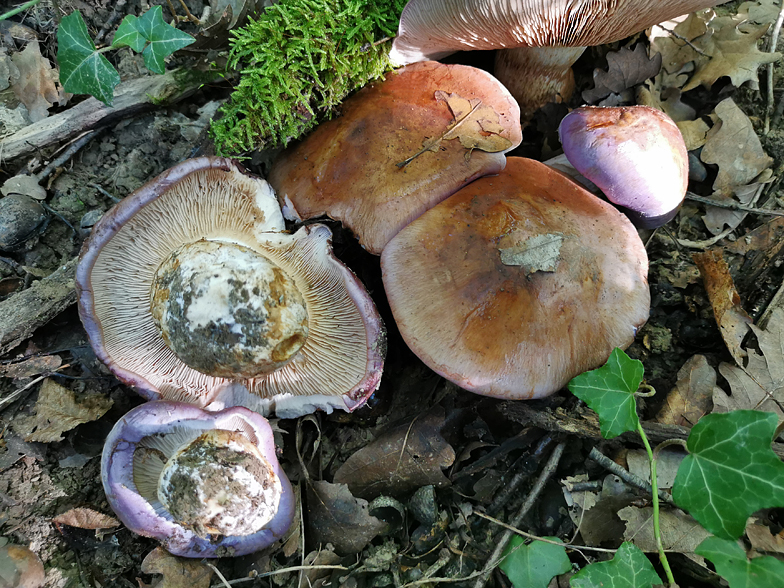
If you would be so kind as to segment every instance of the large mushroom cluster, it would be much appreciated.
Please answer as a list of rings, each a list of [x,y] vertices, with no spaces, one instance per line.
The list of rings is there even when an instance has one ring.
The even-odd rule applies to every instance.
[[[559,130],[566,155],[577,170],[595,183],[621,211],[543,163],[505,155],[522,142],[520,105],[502,83],[473,67],[421,61],[394,71],[345,100],[340,117],[325,123],[274,161],[269,182],[250,176],[235,161],[218,157],[184,161],[132,194],[101,219],[83,249],[76,279],[80,314],[96,354],[121,379],[150,401],[125,415],[108,437],[102,463],[104,485],[111,505],[131,530],[160,539],[172,553],[194,557],[237,555],[258,550],[283,537],[294,515],[290,486],[276,459],[271,429],[262,415],[297,416],[317,410],[356,409],[379,387],[385,351],[385,331],[371,298],[354,274],[332,255],[329,228],[310,223],[288,233],[284,220],[301,221],[327,215],[352,230],[364,248],[380,257],[384,288],[396,323],[407,344],[430,368],[469,391],[506,399],[540,398],[560,390],[573,376],[604,363],[614,347],[627,347],[648,316],[647,255],[634,226],[655,227],[672,218],[686,193],[686,152],[676,126],[658,111],[645,108],[580,108],[566,116]],[[438,35],[421,33],[440,13],[430,9],[439,2],[414,0],[405,10],[393,54],[404,61],[415,61],[461,47],[442,40],[459,34],[442,23]],[[608,32],[535,38],[521,29],[508,33],[526,47],[582,45],[621,34]],[[663,17],[647,9],[629,17],[630,2],[620,2],[612,18],[624,22],[624,35]],[[667,16],[681,12],[674,2],[665,2]],[[645,170],[654,161],[656,181]],[[497,14],[479,2],[477,11]],[[458,4],[442,2],[449,13]],[[497,25],[477,18],[489,30]]]

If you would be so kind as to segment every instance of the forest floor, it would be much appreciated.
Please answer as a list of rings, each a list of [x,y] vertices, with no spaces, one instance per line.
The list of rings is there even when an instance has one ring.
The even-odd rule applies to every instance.
[[[281,463],[299,492],[303,514],[286,540],[262,553],[211,562],[231,586],[411,586],[449,579],[475,585],[504,528],[477,513],[507,522],[515,520],[537,479],[545,484],[516,526],[536,536],[556,536],[569,543],[613,549],[626,539],[641,547],[658,567],[650,536],[650,493],[614,475],[589,455],[593,448],[643,479],[648,465],[639,438],[628,434],[606,442],[591,411],[566,391],[542,401],[518,402],[489,399],[466,392],[429,370],[403,343],[385,300],[378,257],[366,253],[340,224],[329,220],[336,255],[358,275],[373,296],[389,330],[389,349],[381,386],[366,406],[352,413],[322,413],[274,423],[281,433]],[[67,120],[67,131],[46,145],[8,146],[33,123],[11,86],[0,91],[0,184],[19,174],[35,174],[41,190],[28,190],[43,213],[0,218],[0,241],[17,240],[0,257],[0,462],[0,534],[12,543],[26,545],[45,563],[47,587],[225,586],[208,562],[184,563],[153,552],[158,544],[98,515],[113,516],[100,481],[100,454],[105,436],[120,417],[143,400],[114,378],[93,354],[73,303],[73,262],[94,222],[116,202],[185,158],[214,153],[207,129],[219,106],[231,94],[228,83],[217,81],[173,90],[166,105],[144,104],[94,124],[83,115]],[[683,438],[702,414],[736,408],[762,408],[783,415],[781,391],[744,396],[740,367],[758,383],[766,378],[744,363],[758,348],[757,334],[782,328],[775,310],[784,306],[784,196],[780,182],[784,164],[784,124],[764,130],[768,100],[764,61],[756,57],[757,42],[748,42],[711,75],[698,68],[678,75],[662,70],[595,99],[595,103],[659,102],[680,123],[693,157],[690,193],[724,202],[725,209],[687,198],[677,218],[662,229],[640,232],[650,258],[651,315],[627,353],[643,362],[646,381],[658,391],[638,407],[651,439]],[[574,66],[578,91],[569,103],[543,108],[525,130],[523,144],[512,154],[545,160],[559,152],[556,129],[567,109],[582,104],[581,92],[596,88],[594,69],[623,80],[643,64],[627,50],[639,43],[675,61],[677,37],[642,34],[610,46],[590,48]],[[714,570],[692,551],[703,537],[686,514],[666,505],[667,547],[680,587],[718,586]],[[0,89],[7,60],[37,38],[44,61],[54,65],[57,9],[44,1],[9,20],[21,29],[0,28]],[[751,518],[745,539],[748,549],[783,557],[784,518],[778,509]],[[138,14],[138,1],[60,0],[59,17],[80,8],[93,34],[115,13]],[[772,28],[779,6],[767,1],[731,4],[720,11],[757,30]],[[351,491],[331,483],[316,490],[308,480],[334,481],[340,468],[359,450],[368,466],[352,472]],[[62,120],[86,98],[74,96],[34,106],[42,120]],[[149,79],[140,57],[121,50],[113,59],[124,81]],[[311,503],[342,499],[351,504],[339,519],[315,521]],[[681,454],[673,449],[658,467],[663,488],[671,484]],[[275,152],[262,152],[243,162],[250,171],[264,176]],[[571,551],[575,568],[604,557],[600,551]],[[487,56],[467,53],[450,59],[485,66]],[[487,584],[508,588],[509,580],[498,570],[491,571]],[[784,354],[766,356],[767,364],[784,368]],[[202,14],[202,0],[185,0],[192,14]],[[176,55],[170,66],[192,64],[194,57]],[[568,587],[568,573],[552,579],[552,587]],[[317,531],[336,539],[326,545],[314,542]],[[682,90],[690,76],[698,80],[693,89]],[[51,425],[59,414],[75,420]],[[0,1],[0,13],[14,6]],[[769,32],[758,43],[764,52]],[[132,99],[151,90],[144,85]],[[608,54],[620,57],[608,67]],[[779,84],[773,97],[783,100]]]

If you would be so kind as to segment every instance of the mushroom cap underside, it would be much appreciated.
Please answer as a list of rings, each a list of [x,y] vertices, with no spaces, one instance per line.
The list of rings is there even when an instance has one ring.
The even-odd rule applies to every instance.
[[[78,309],[96,354],[120,379],[136,388],[147,399],[170,399],[219,408],[240,404],[264,413],[276,411],[283,402],[285,416],[304,414],[320,408],[350,410],[362,404],[379,384],[385,350],[385,331],[371,299],[355,275],[331,254],[331,231],[321,224],[301,228],[294,236],[283,232],[283,220],[273,193],[266,182],[245,176],[230,159],[203,158],[182,163],[130,196],[103,217],[84,246],[77,271]],[[309,338],[295,356],[279,370],[243,380],[206,375],[186,365],[165,343],[150,311],[151,288],[156,270],[178,247],[203,240],[223,242],[243,247],[271,260],[291,277],[304,296],[310,319]]]
[[[102,456],[102,480],[108,501],[117,515],[128,528],[139,534],[158,539],[173,554],[188,557],[212,557],[237,556],[255,552],[266,547],[283,536],[293,521],[295,501],[291,486],[276,457],[272,430],[265,418],[239,406],[216,412],[206,411],[190,404],[164,401],[146,402],[121,418],[107,437]],[[261,530],[251,535],[237,536],[213,536],[202,537],[174,522],[171,516],[157,512],[155,506],[142,496],[134,481],[134,456],[137,448],[147,437],[160,439],[171,433],[180,436],[190,431],[196,434],[216,429],[238,432],[258,447],[270,465],[282,487],[275,517]]]
[[[411,0],[403,10],[397,35],[389,56],[393,63],[402,65],[429,59],[438,59],[459,50],[562,46],[579,47],[598,45],[619,40],[660,22],[723,2],[714,0],[521,0],[502,2],[495,0]]]
[[[340,116],[319,126],[301,142],[288,148],[273,165],[269,180],[278,195],[287,218],[301,220],[326,215],[341,222],[355,233],[364,248],[378,255],[390,238],[426,210],[478,177],[500,171],[506,162],[504,154],[522,141],[519,107],[507,90],[487,72],[467,66],[427,62],[413,65],[389,73],[384,81],[369,85],[343,102]],[[478,145],[493,144],[489,147],[470,147],[472,140]]]
[[[603,364],[614,347],[627,347],[648,317],[650,298],[647,282],[648,257],[636,231],[623,214],[540,162],[512,157],[501,175],[477,180],[415,220],[390,242],[381,256],[384,285],[397,325],[410,348],[432,369],[466,389],[489,396],[519,399],[542,397],[556,392],[577,374]]]

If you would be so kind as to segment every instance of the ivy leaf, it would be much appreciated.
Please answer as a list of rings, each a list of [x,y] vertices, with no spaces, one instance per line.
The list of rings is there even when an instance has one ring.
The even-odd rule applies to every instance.
[[[631,543],[623,542],[611,561],[595,563],[587,566],[571,578],[570,584],[571,588],[649,588],[654,585],[663,583],[655,571],[651,563],[642,551]]]
[[[607,439],[611,439],[625,432],[637,430],[639,423],[634,395],[643,379],[644,369],[641,361],[629,358],[622,349],[615,348],[604,366],[584,373],[572,379],[568,385],[569,390],[598,414],[602,436]]]
[[[564,547],[540,541],[534,541],[528,545],[524,545],[524,538],[514,535],[504,552],[504,558],[498,566],[504,571],[515,588],[546,588],[552,579],[557,575],[568,572],[571,568],[571,564]],[[548,539],[561,543],[557,537],[544,537]]]
[[[165,70],[165,64],[164,59],[178,50],[195,42],[195,38],[190,35],[179,30],[165,22],[162,16],[162,9],[160,5],[156,5],[136,20],[129,22],[129,26],[135,25],[137,31],[148,43],[142,52],[146,68],[155,73],[163,74]],[[125,18],[123,24],[129,19]]]
[[[784,506],[784,465],[772,450],[771,445],[778,421],[776,414],[758,411],[742,410],[723,414],[711,414],[704,417],[692,428],[686,445],[690,453],[681,463],[673,485],[673,498],[678,506],[685,509],[710,532],[724,539],[735,539],[743,534],[748,517],[756,511],[765,508]]]
[[[114,88],[121,82],[119,74],[106,58],[98,52],[87,31],[86,24],[78,10],[61,19],[57,34],[58,46],[57,59],[60,69],[60,81],[65,91],[77,94],[90,94],[111,107]]]
[[[146,41],[137,27],[138,18],[134,15],[127,15],[122,21],[115,34],[112,44],[112,48],[130,47],[134,52],[141,53],[144,49]]]
[[[728,581],[730,588],[744,588],[760,586],[779,586],[784,576],[784,562],[770,556],[760,557],[748,560],[744,551],[735,541],[713,537],[708,537],[696,548],[695,553],[711,561],[714,565],[718,574]]]

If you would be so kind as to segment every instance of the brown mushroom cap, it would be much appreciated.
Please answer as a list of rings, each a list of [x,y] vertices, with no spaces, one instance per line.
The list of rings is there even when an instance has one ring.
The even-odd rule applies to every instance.
[[[478,177],[499,172],[505,164],[504,153],[516,147],[522,139],[518,106],[505,88],[487,72],[466,66],[425,62],[388,73],[386,81],[367,86],[343,103],[341,116],[320,126],[302,142],[288,149],[273,166],[269,179],[284,207],[286,218],[301,220],[326,215],[341,221],[354,232],[363,246],[372,253],[379,254],[390,238],[426,210]],[[456,117],[447,101],[451,94],[472,101],[471,106],[486,107],[478,123],[470,117],[458,128],[490,140],[500,138],[498,151],[490,153],[479,148],[467,148],[459,136],[443,140],[422,151],[424,142],[442,135],[455,125]],[[420,151],[420,155],[401,165]]]
[[[429,59],[438,59],[457,50],[492,49],[519,47],[582,47],[607,43],[621,39],[662,21],[703,8],[723,3],[716,0],[522,0],[515,2],[498,2],[494,0],[411,0],[404,9],[390,56],[393,62],[401,65]]]
[[[266,181],[246,176],[235,162],[222,158],[198,158],[177,165],[132,194],[103,217],[83,247],[76,277],[80,315],[97,355],[122,380],[138,389],[145,398],[183,401],[213,408],[241,405],[261,412],[289,416],[338,407],[349,410],[361,405],[378,385],[384,363],[384,328],[369,296],[355,276],[332,255],[329,229],[321,224],[304,227],[292,235],[281,232],[285,226],[274,194]],[[204,373],[211,357],[189,366],[191,353],[211,343],[235,342],[247,331],[253,331],[257,321],[280,312],[282,274],[292,281],[307,309],[307,331],[296,330],[296,338],[307,337],[304,343],[283,359],[275,356],[257,372],[247,373],[259,360],[240,357],[238,372],[230,365],[217,374]],[[207,254],[214,250],[243,253],[239,264],[207,263],[208,279],[228,269],[228,278],[214,281],[194,279],[190,270],[173,280],[155,283],[160,268],[178,267],[184,246],[208,241]],[[172,312],[182,315],[166,321],[167,328],[209,329],[202,341],[186,352],[176,351],[167,344],[172,335],[162,333],[160,316]],[[265,258],[271,265],[270,293],[278,293],[263,304],[253,304],[263,286],[258,280],[244,281],[242,271],[257,272],[256,258]],[[253,351],[245,345],[224,354],[221,361]],[[183,298],[161,305],[158,297],[166,295]],[[297,308],[293,318],[282,317],[278,322],[302,321]],[[273,353],[289,343],[273,341]],[[214,301],[198,292],[199,288],[215,295]],[[243,323],[240,314],[249,316],[250,325]],[[187,335],[177,342],[187,344]]]
[[[384,285],[396,322],[407,344],[431,369],[468,390],[493,397],[521,399],[544,397],[559,390],[575,375],[603,364],[614,347],[627,347],[648,316],[650,297],[647,282],[648,263],[645,249],[634,227],[623,214],[540,162],[512,157],[500,175],[479,179],[422,215],[391,240],[381,256]]]

